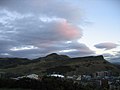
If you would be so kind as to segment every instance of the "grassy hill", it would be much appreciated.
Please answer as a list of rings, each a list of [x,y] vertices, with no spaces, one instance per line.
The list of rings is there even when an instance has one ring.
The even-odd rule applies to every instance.
[[[13,67],[3,68],[0,69],[0,72],[6,72],[11,73],[24,74],[37,73],[35,74],[43,75],[49,73],[54,73],[52,72],[61,73],[67,75],[79,74],[88,73],[92,73],[98,71],[111,70],[113,72],[120,72],[120,68],[119,70],[117,67],[105,60],[103,56],[91,56],[85,57],[71,58],[65,55],[59,55],[54,53],[52,54],[51,54],[45,57],[40,58],[33,60],[25,60],[19,59],[21,60],[17,59],[16,58],[15,62],[15,64],[13,59],[10,59],[16,66]],[[16,63],[17,62],[18,60],[18,63]]]

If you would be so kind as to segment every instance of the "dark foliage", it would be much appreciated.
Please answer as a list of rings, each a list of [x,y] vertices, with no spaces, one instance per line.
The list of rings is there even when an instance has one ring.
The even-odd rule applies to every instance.
[[[66,80],[61,78],[53,77],[43,77],[43,78],[42,80],[38,80],[27,78],[23,78],[19,80],[5,79],[0,79],[0,88],[12,88],[10,89],[15,88],[29,89],[34,90],[96,90],[91,86],[89,86],[85,87],[78,83],[76,83],[71,80]]]

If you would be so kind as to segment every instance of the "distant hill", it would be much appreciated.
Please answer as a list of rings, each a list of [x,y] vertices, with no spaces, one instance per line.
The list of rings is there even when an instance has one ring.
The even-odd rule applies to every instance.
[[[17,65],[26,64],[30,63],[30,60],[26,58],[0,58],[0,69],[3,68],[1,69],[7,68],[16,67]]]
[[[88,73],[92,73],[97,71],[101,71],[110,70],[113,72],[120,72],[120,69],[119,69],[114,65],[113,64],[108,62],[109,61],[106,61],[102,55],[98,56],[79,57],[75,58],[71,58],[65,55],[59,55],[55,53],[51,53],[53,54],[50,54],[45,57],[38,58],[33,60],[18,58],[6,58],[2,59],[1,57],[0,61],[0,65],[3,65],[0,68],[0,72],[5,72],[25,74],[35,73],[41,75],[52,73],[61,73],[66,75],[81,74]],[[9,65],[14,65],[10,67],[9,66]],[[5,63],[2,63],[3,62]],[[7,63],[8,62],[10,63]]]
[[[22,65],[26,65],[31,63],[35,63],[39,61],[38,59],[32,60],[25,58],[0,58],[0,69],[4,69],[18,67],[16,66]]]

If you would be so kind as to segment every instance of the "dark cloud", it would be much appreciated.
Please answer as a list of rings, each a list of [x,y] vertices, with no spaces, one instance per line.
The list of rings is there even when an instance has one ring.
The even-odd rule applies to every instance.
[[[120,64],[120,56],[118,57],[114,56],[111,58],[109,58],[109,61],[113,63],[117,63]]]
[[[110,62],[114,63],[118,62],[116,63],[120,63],[120,56],[118,57],[110,58]]]
[[[80,8],[76,6],[75,7],[72,3],[64,1],[58,0],[0,0],[0,6],[10,10],[15,11],[22,13],[34,13],[40,15],[48,16],[53,17],[53,16],[56,17],[66,18],[67,20],[71,22],[75,22],[76,24],[76,20],[78,22],[80,22],[81,16]]]
[[[64,54],[74,57],[77,57],[80,56],[78,57],[82,56],[80,57],[85,56],[95,55],[94,51],[90,50],[85,44],[81,43],[74,43],[76,42],[69,44],[67,48],[66,46],[66,49],[64,49],[59,53]]]
[[[22,56],[20,57],[28,56],[30,58],[41,56],[44,56],[53,52],[55,53],[64,54],[65,54],[72,57],[85,56],[90,55],[94,55],[94,51],[90,50],[85,44],[75,42],[71,43],[68,44],[63,42],[64,43],[60,42],[62,43],[58,42],[60,43],[54,43],[50,45],[43,47],[41,46],[37,49],[24,50],[18,51],[11,51],[11,54],[14,56],[18,55],[19,57]],[[68,51],[69,52],[64,52],[64,51]],[[25,55],[22,54],[23,52],[24,54]]]
[[[109,53],[105,53],[102,55],[106,58],[111,58],[115,56]]]
[[[116,63],[120,63],[120,52],[118,51],[115,52],[117,53],[113,55],[108,53],[106,54],[104,54],[104,56],[109,62]]]
[[[94,46],[99,49],[103,49],[108,50],[116,48],[118,45],[118,44],[107,42],[103,43],[101,43],[94,45]]]
[[[26,44],[33,44],[37,43],[35,44],[44,43],[49,44],[54,42],[55,41],[66,41],[75,39],[80,38],[81,38],[82,34],[82,33],[81,29],[76,26],[73,25],[68,22],[64,19],[56,18],[52,18],[46,17],[47,18],[41,17],[37,17],[33,15],[22,15],[18,13],[15,19],[11,20],[9,20],[9,18],[6,20],[5,21],[7,21],[7,23],[6,24],[1,26],[2,29],[0,30],[2,34],[1,37],[1,38],[4,37],[6,39],[8,39],[16,41],[16,43],[23,44],[23,43]],[[48,19],[49,18],[49,21],[44,21]],[[4,23],[4,20],[2,21],[0,22],[3,23]],[[6,16],[8,15],[4,16],[4,17],[8,17]],[[9,13],[11,14],[10,11]],[[43,19],[45,20],[42,20]]]
[[[8,50],[7,52],[9,55],[6,56],[14,57],[23,57],[34,58],[47,55],[48,54],[55,52],[55,53],[64,54],[68,55],[72,57],[82,56],[93,55],[94,53],[93,51],[88,48],[85,44],[75,42],[71,43],[67,44],[69,43],[61,42],[57,42],[59,43],[54,43],[50,45],[45,46],[41,46],[35,49],[34,48],[32,49],[27,49],[23,50],[25,49],[21,50],[21,49],[16,50],[12,49],[14,50]],[[68,51],[69,52],[64,52],[64,51]],[[5,54],[6,54],[6,52],[4,52]],[[28,47],[27,45],[26,47]],[[3,56],[3,52],[2,55]],[[4,55],[5,56],[7,55]]]
[[[0,0],[0,56],[20,57],[24,57],[33,58],[46,55],[53,52],[75,56],[90,55],[95,53],[89,49],[85,44],[77,43],[76,41],[82,37],[82,31],[80,27],[78,27],[78,22],[80,22],[81,18],[80,8],[76,6],[69,2],[58,0]],[[70,49],[74,50],[66,53],[65,54],[64,50],[72,50]],[[67,43],[67,41],[71,41],[71,43]]]

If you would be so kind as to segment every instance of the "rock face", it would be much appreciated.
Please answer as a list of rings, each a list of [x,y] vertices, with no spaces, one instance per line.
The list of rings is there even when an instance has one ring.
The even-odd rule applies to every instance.
[[[27,64],[17,64],[17,66],[15,67],[8,68],[4,69],[0,69],[0,73],[1,71],[3,72],[18,73],[27,74],[34,73],[43,75],[43,74],[56,72],[57,73],[61,73],[67,75],[71,75],[75,74],[77,75],[85,73],[93,73],[97,71],[104,71],[111,70],[113,72],[120,72],[120,69],[119,69],[112,64],[105,60],[103,56],[102,55],[98,56],[79,57],[75,58],[71,58],[65,55],[59,55],[55,53],[53,53],[46,56],[47,57],[42,57],[34,60]]]

